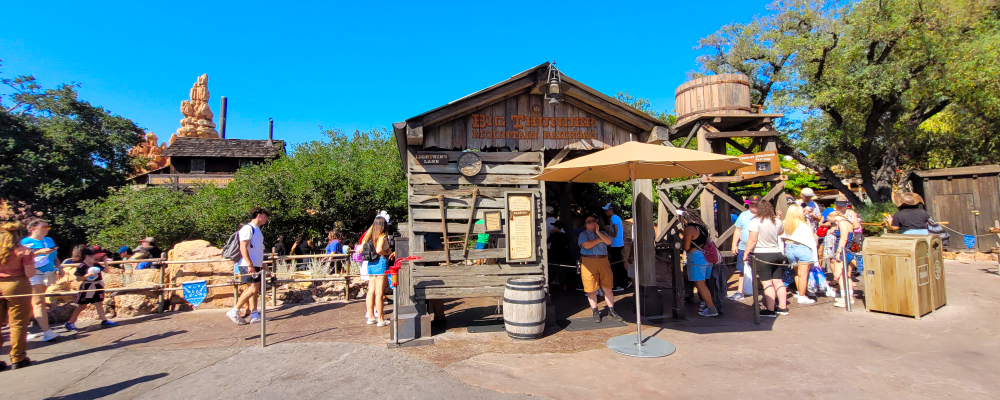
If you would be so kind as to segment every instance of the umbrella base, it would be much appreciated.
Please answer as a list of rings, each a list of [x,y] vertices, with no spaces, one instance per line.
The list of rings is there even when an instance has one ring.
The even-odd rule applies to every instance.
[[[636,335],[630,334],[610,338],[606,344],[609,349],[620,354],[632,357],[647,358],[654,358],[667,356],[672,354],[676,351],[676,347],[668,341],[654,337],[645,337],[641,346],[638,344]]]

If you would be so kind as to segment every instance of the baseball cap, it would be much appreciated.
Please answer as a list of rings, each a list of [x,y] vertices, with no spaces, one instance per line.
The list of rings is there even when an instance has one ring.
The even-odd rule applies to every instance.
[[[153,242],[154,240],[154,238],[152,237],[146,237],[141,240],[140,239],[140,243],[145,242]]]
[[[805,188],[801,190],[801,195],[805,197],[815,197],[815,193],[814,193],[813,189],[809,188]]]
[[[749,197],[748,197],[746,201],[747,204],[759,203],[762,199],[762,197],[758,195],[753,195]]]
[[[835,201],[835,205],[839,207],[845,207],[849,204],[847,197],[844,195],[838,195]]]
[[[117,250],[117,253],[120,253],[129,251],[131,249],[127,246],[123,246]]]
[[[612,203],[608,203],[601,209],[608,210],[614,210],[614,205],[613,207]]]

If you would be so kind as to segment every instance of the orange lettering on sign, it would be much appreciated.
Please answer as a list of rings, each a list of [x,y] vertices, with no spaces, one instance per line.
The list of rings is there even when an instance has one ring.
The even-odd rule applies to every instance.
[[[526,120],[525,116],[521,115],[512,115],[512,119],[514,123],[513,129],[521,129],[524,127],[523,124]]]
[[[475,128],[481,128],[486,127],[486,121],[487,117],[484,115],[476,114],[472,114],[472,122],[473,120],[472,127]]]

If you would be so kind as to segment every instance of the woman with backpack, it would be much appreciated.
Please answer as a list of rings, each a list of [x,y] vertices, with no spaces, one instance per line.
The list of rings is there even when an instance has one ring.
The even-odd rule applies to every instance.
[[[760,310],[760,316],[773,318],[779,315],[787,315],[787,290],[782,279],[785,268],[785,258],[782,252],[780,238],[784,231],[782,221],[778,217],[772,204],[767,201],[761,201],[758,205],[758,212],[749,224],[748,229],[750,233],[744,255],[744,262],[752,260],[752,269],[756,274],[764,290],[764,300],[765,310]]]
[[[698,214],[690,210],[684,210],[679,213],[684,226],[682,235],[683,241],[683,248],[687,253],[686,259],[688,263],[685,267],[689,280],[693,282],[702,300],[699,315],[707,317],[712,317],[720,315],[713,302],[712,296],[706,281],[711,277],[713,264],[706,259],[706,249],[710,240],[710,234],[705,224],[700,218]],[[716,248],[716,258],[718,253]]]
[[[362,250],[362,258],[367,262],[369,281],[366,299],[366,324],[370,325],[375,324],[379,327],[387,326],[390,322],[384,318],[384,308],[383,297],[386,285],[387,256],[391,253],[388,241],[388,223],[386,219],[381,217],[376,217],[372,225],[364,235],[359,245]]]

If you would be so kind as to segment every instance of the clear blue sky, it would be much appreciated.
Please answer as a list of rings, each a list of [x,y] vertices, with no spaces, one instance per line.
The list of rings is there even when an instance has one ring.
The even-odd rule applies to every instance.
[[[319,2],[303,5],[292,2],[246,2],[220,5],[215,2],[148,2],[74,2],[14,2],[4,7],[6,16],[0,26],[0,54],[3,75],[34,74],[45,87],[78,81],[82,98],[128,118],[165,139],[179,127],[180,104],[199,75],[208,72],[212,108],[219,120],[219,96],[227,96],[229,103],[227,137],[266,138],[268,117],[275,118],[275,137],[294,143],[322,138],[318,125],[350,131],[386,127],[498,82],[545,61],[556,60],[563,73],[609,95],[625,90],[650,99],[657,110],[673,110],[673,91],[695,67],[695,42],[729,22],[746,22],[765,11],[766,0],[675,2],[459,2],[416,5],[423,2]]]

